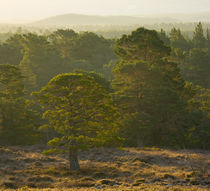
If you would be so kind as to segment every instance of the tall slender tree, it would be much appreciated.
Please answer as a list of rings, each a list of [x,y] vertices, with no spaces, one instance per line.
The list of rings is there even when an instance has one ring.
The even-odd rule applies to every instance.
[[[129,143],[134,146],[143,144],[150,145],[176,145],[174,144],[180,145],[186,132],[185,123],[183,119],[186,112],[185,108],[187,104],[188,93],[185,87],[185,83],[180,74],[177,64],[167,60],[170,50],[159,38],[156,32],[140,28],[135,31],[130,35],[122,37],[117,43],[117,51],[120,61],[116,65],[114,72],[114,78],[113,85],[116,91],[115,96],[115,100],[121,109],[124,121],[123,124],[124,135]],[[145,47],[141,44],[145,42]],[[184,132],[180,134],[177,132]]]
[[[39,133],[36,130],[36,124],[34,120],[36,113],[27,107],[25,96],[25,91],[23,83],[23,77],[19,68],[15,66],[9,65],[0,65],[0,144],[7,144],[11,145],[18,144],[26,144],[35,143],[39,137]]]
[[[205,44],[206,40],[204,34],[204,32],[203,27],[201,22],[199,22],[195,29],[194,33],[193,38],[194,47],[197,48],[205,48],[206,42]]]

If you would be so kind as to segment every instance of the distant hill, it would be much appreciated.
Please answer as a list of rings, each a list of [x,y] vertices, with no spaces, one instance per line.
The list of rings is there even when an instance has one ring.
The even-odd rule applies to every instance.
[[[180,22],[180,20],[167,17],[143,17],[123,16],[94,16],[88,15],[70,14],[66,14],[64,15],[60,15],[48,18],[32,23],[34,25],[38,25],[55,26],[74,25],[127,25],[146,24],[163,23]]]
[[[153,17],[169,17],[174,18],[183,22],[200,22],[198,21],[205,22],[210,22],[210,12],[200,12],[200,13],[184,14],[175,14],[161,15],[157,15]]]

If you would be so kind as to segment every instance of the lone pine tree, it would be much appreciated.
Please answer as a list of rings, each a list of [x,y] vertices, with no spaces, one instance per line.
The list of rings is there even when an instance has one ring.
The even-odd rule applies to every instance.
[[[113,105],[112,99],[108,94],[106,90],[95,81],[94,78],[88,75],[80,73],[68,73],[64,74],[61,74],[55,77],[38,93],[34,93],[34,95],[43,106],[46,109],[42,117],[48,120],[48,123],[43,126],[46,128],[53,128],[59,135],[47,143],[53,148],[45,152],[48,153],[54,152],[55,153],[68,152],[69,154],[70,170],[79,170],[80,166],[78,160],[78,152],[93,147],[117,145],[121,140],[118,136],[118,128],[117,121],[119,115],[116,109]]]

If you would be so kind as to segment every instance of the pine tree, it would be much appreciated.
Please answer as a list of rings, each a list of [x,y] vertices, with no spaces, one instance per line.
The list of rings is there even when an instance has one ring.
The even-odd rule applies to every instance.
[[[23,77],[19,68],[15,66],[9,65],[0,65],[0,143],[10,145],[23,144],[27,144],[36,143],[39,138],[39,134],[36,130],[36,125],[34,120],[37,116],[35,112],[27,107],[25,96],[26,94],[23,82],[24,77]]]
[[[199,22],[195,29],[194,33],[193,38],[194,47],[197,48],[205,48],[206,42],[206,40],[204,34],[203,27],[201,22]]]
[[[119,114],[114,106],[110,97],[105,89],[96,82],[94,78],[86,74],[78,73],[65,73],[67,74],[62,74],[55,77],[49,82],[47,86],[43,87],[41,91],[37,93],[34,93],[35,98],[42,104],[45,109],[43,116],[49,122],[41,128],[53,128],[59,134],[54,139],[50,140],[48,144],[53,148],[45,153],[55,152],[54,153],[68,152],[69,154],[70,170],[79,170],[80,167],[78,161],[78,152],[92,147],[105,146],[109,146],[120,143],[121,140],[118,136],[118,120]]]
[[[184,125],[185,123],[183,119],[186,113],[187,99],[189,96],[185,87],[185,83],[181,76],[180,72],[176,63],[169,62],[165,56],[169,55],[169,49],[164,45],[155,32],[144,29],[138,29],[130,35],[122,37],[117,43],[117,51],[120,61],[116,65],[114,72],[114,77],[113,86],[116,91],[114,97],[120,108],[123,116],[123,120],[122,124],[123,128],[123,134],[130,145],[135,146],[139,144],[154,145],[181,145],[182,140],[184,142],[185,129]]]

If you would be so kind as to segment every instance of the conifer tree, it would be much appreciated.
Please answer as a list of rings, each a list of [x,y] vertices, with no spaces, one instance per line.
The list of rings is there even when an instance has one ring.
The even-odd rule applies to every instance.
[[[199,22],[195,29],[194,33],[193,38],[194,47],[197,48],[205,48],[206,42],[205,44],[206,40],[204,34],[203,27],[201,22]]]
[[[106,90],[95,81],[93,77],[83,73],[65,73],[67,74],[62,74],[55,77],[39,92],[33,94],[43,106],[45,110],[43,117],[49,121],[41,128],[53,128],[59,134],[47,143],[53,148],[45,153],[55,152],[54,153],[68,152],[70,165],[70,170],[79,170],[80,168],[78,160],[78,152],[87,149],[94,147],[117,145],[122,141],[118,136],[118,119],[119,115],[111,99]]]
[[[156,32],[140,28],[135,31],[130,35],[122,37],[117,43],[117,54],[120,60],[116,65],[114,72],[114,77],[113,85],[116,91],[115,96],[115,100],[118,104],[121,110],[123,117],[123,134],[128,142],[133,146],[142,145],[162,145],[166,144],[177,145],[181,145],[182,140],[184,143],[184,136],[186,133],[184,118],[186,112],[187,100],[190,96],[185,87],[185,83],[181,76],[177,63],[169,62],[166,57],[169,53],[170,48],[167,48],[159,38]]]

